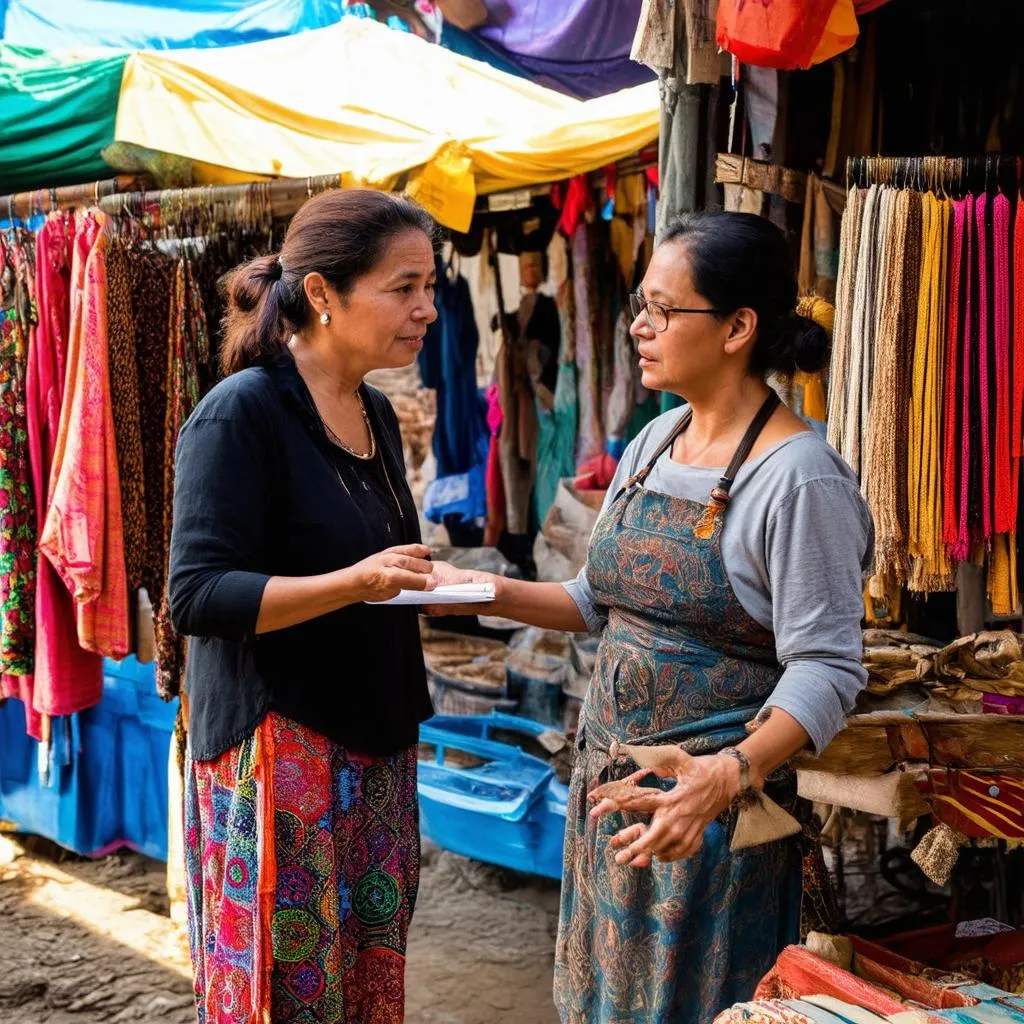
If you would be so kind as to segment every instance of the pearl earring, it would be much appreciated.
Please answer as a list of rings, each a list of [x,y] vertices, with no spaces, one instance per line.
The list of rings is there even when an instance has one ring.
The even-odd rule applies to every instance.
[[[327,326],[331,320],[331,316],[328,310],[325,309],[320,316],[320,321],[322,325]]]

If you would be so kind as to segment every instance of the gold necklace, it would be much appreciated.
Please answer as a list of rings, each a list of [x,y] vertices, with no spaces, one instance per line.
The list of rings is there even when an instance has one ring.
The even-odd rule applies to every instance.
[[[369,461],[375,458],[377,451],[376,438],[361,393],[357,391],[356,396],[359,403],[362,416],[370,441],[370,448],[368,453],[361,453],[356,451],[342,440],[330,426],[324,418],[317,406],[317,411],[321,422],[333,443],[354,457],[362,461]]]

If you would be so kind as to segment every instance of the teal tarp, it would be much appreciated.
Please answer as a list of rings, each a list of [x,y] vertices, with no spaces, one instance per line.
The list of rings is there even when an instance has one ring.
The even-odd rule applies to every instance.
[[[0,194],[97,180],[112,174],[99,152],[114,141],[114,129],[123,68],[128,54],[121,53],[105,56],[60,54],[0,42]]]

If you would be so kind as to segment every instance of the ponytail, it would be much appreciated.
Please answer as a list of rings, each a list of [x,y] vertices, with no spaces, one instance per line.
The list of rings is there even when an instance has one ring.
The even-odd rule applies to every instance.
[[[277,254],[255,258],[230,272],[224,287],[227,303],[223,326],[223,342],[221,350],[221,368],[225,377],[248,367],[272,361],[282,350],[287,340],[287,329],[281,306],[281,288],[282,266]]]

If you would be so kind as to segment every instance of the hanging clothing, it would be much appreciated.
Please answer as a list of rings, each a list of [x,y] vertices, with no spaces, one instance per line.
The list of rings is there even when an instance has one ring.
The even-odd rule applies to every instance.
[[[981,455],[979,483],[981,495],[981,538],[987,541],[993,534],[993,495],[992,490],[993,468],[993,444],[995,367],[993,363],[993,325],[990,308],[991,302],[990,290],[992,278],[989,217],[989,196],[983,193],[975,199],[975,223],[977,244],[978,302],[979,327],[976,337],[978,368],[978,394],[980,401],[980,441]]]
[[[600,418],[601,412],[599,369],[594,314],[595,291],[592,281],[592,256],[586,224],[580,226],[572,237],[572,264],[576,320],[575,325],[575,345],[578,385],[579,430],[576,455],[577,464],[582,464],[604,453],[604,436]]]
[[[1011,366],[1011,313],[1010,302],[1011,266],[1009,249],[1011,212],[1009,200],[1000,192],[994,198],[992,204],[992,272],[995,392],[993,455],[994,461],[993,530],[997,533],[1007,533],[1015,528],[1015,519],[1012,515],[1011,503],[1011,428],[1010,424],[1012,387]]]
[[[498,360],[498,382],[502,415],[499,452],[505,502],[506,529],[511,535],[527,534],[530,527],[530,503],[536,468],[538,432],[539,428],[530,363],[531,324],[543,300],[553,306],[553,301],[548,297],[533,292],[523,295],[517,314],[505,316],[504,342]]]
[[[37,233],[36,251],[38,307],[41,313],[34,343],[29,354],[27,412],[38,530],[43,531],[50,505],[50,480],[65,394],[65,383],[70,327],[70,278],[75,226],[74,217],[54,213]],[[79,644],[74,597],[45,554],[39,551],[36,556],[37,573],[35,673],[34,692],[35,714],[64,715],[96,705],[102,695],[102,658]],[[30,734],[41,739],[30,727]]]
[[[495,384],[488,388],[485,397],[487,404],[487,422],[491,436],[485,473],[485,482],[487,513],[487,519],[484,536],[484,546],[496,547],[506,526],[506,504],[501,462],[501,433],[503,422],[503,413],[501,405],[499,385]]]
[[[172,288],[175,271],[175,262],[160,252],[140,246],[132,251],[132,306],[135,323],[135,342],[140,400],[140,433],[142,446],[146,523],[146,563],[144,573],[144,585],[154,609],[158,607],[164,590],[167,555],[164,538],[165,514],[165,439]]]
[[[628,775],[629,766],[613,756],[613,743],[683,743],[691,753],[710,753],[745,736],[744,724],[777,698],[814,735],[814,742],[827,744],[843,719],[841,709],[820,729],[809,721],[830,703],[839,709],[836,693],[816,672],[799,684],[811,715],[789,704],[777,685],[783,673],[775,636],[740,598],[732,581],[751,576],[752,565],[727,571],[723,538],[742,504],[765,501],[765,516],[775,499],[796,494],[835,513],[838,500],[851,515],[842,528],[843,554],[831,556],[845,581],[830,593],[832,623],[842,623],[844,661],[859,678],[860,565],[870,554],[870,523],[850,473],[813,433],[795,437],[740,468],[727,512],[713,517],[710,537],[704,536],[708,494],[722,472],[676,465],[667,453],[680,428],[670,415],[660,418],[625,454],[592,538],[587,567],[569,590],[589,625],[606,614],[594,678],[584,706],[569,800],[561,915],[555,965],[555,994],[564,1024],[602,1024],[639,1017],[654,1024],[702,1024],[740,997],[747,999],[799,924],[799,854],[795,841],[775,842],[734,854],[728,850],[733,819],[728,811],[706,828],[701,849],[692,859],[637,870],[615,864],[609,840],[627,821],[620,813],[590,821],[587,794],[596,783]],[[785,523],[809,528],[804,542],[785,542],[763,519],[750,548],[755,551],[779,540],[788,552],[820,548],[823,538],[807,543],[822,521],[803,504],[781,513]],[[797,581],[778,563],[771,573],[778,598]],[[704,579],[699,596],[679,580]],[[788,784],[781,777],[772,792],[781,800]],[[805,622],[821,652],[822,631]],[[766,601],[768,623],[773,619],[771,592]],[[863,683],[854,682],[845,704]],[[828,478],[827,494],[816,486]],[[812,599],[802,607],[823,607]]]
[[[185,833],[190,941],[199,1024],[216,1024],[222,1020],[291,1022],[331,1020],[346,1024],[400,1024],[403,1018],[406,939],[416,897],[419,873],[419,838],[415,746],[387,758],[358,754],[283,716],[272,712],[248,738],[211,762],[186,761]]]
[[[953,201],[947,325],[947,347],[943,500],[944,500],[943,535],[951,560],[966,561],[969,551],[970,413],[971,395],[974,389],[970,343],[972,254],[972,199]]]
[[[647,182],[643,174],[632,174],[617,178],[615,187],[614,212],[609,229],[609,245],[614,253],[626,289],[632,289],[634,284],[638,254],[644,242],[647,232]]]
[[[180,429],[200,402],[201,370],[209,360],[210,351],[207,327],[201,295],[191,262],[180,258],[175,268],[172,296],[171,330],[167,367],[167,403],[164,432],[163,529],[161,548],[168,560],[171,542],[175,485],[175,451]],[[157,690],[167,700],[180,694],[184,674],[185,642],[173,629],[168,599],[164,591],[155,607],[154,629],[157,659]],[[163,578],[167,578],[168,564],[166,560],[162,569]]]
[[[697,209],[698,162],[695,156],[700,150],[700,129],[701,85],[687,85],[686,48],[677,44],[673,66],[659,74],[660,111],[659,186],[656,238],[660,242],[669,224],[679,215]],[[674,6],[676,40],[684,39],[684,17],[683,4],[677,2]]]
[[[108,279],[107,308],[111,395],[121,491],[126,569],[129,589],[136,590],[143,586],[147,552],[145,489],[140,416],[140,401],[132,292],[131,250],[121,238],[113,236],[107,254],[107,271]]]
[[[1017,575],[1016,542],[1016,532],[1000,533],[994,537],[989,557],[986,591],[994,615],[1002,617],[1016,616],[1019,611],[1019,591]]]
[[[543,524],[556,495],[560,480],[574,475],[578,414],[577,375],[575,349],[575,330],[576,320],[573,281],[568,268],[567,244],[561,236],[556,236],[549,250],[549,266],[554,277],[558,268],[562,269],[561,280],[556,279],[556,301],[561,335],[553,406],[550,410],[544,409],[541,402],[537,402],[538,427],[537,456],[537,473],[534,488],[534,505],[537,524]]]
[[[76,231],[71,280],[72,301],[65,391],[50,480],[50,502],[39,545],[75,598],[78,641],[84,649],[119,660],[130,652],[127,590],[116,444],[111,403],[107,327],[106,253],[109,243],[104,214],[92,210],[82,217]]]
[[[922,202],[922,254],[916,337],[915,341],[908,444],[909,552],[911,559],[911,570],[908,586],[912,591],[927,593],[955,589],[955,580],[943,540],[943,524],[941,474],[943,357],[945,347],[947,256],[951,203],[927,193]]]
[[[828,198],[822,181],[816,174],[809,174],[807,180],[807,190],[804,209],[798,280],[798,287],[801,295],[813,294],[831,303],[835,302],[839,257],[836,215]]]
[[[857,231],[858,247],[850,267],[850,294],[837,296],[837,333],[846,334],[847,367],[842,380],[849,392],[839,413],[844,417],[841,452],[859,477],[861,473],[861,444],[864,428],[865,396],[869,394],[870,362],[873,349],[873,333],[876,320],[875,307],[877,281],[876,246],[879,188],[873,185],[863,197],[863,211]]]
[[[867,194],[866,190],[850,189],[842,222],[839,270],[830,374],[828,426],[828,441],[853,467],[853,441],[847,429],[847,409],[854,404],[848,397],[854,381],[853,373],[854,357],[853,317],[864,206]]]
[[[1018,197],[1013,230],[1012,267],[1012,289],[1013,303],[1011,329],[1012,333],[1011,350],[1012,376],[1011,448],[1013,461],[1011,475],[1011,521],[1017,524],[1019,512],[1019,492],[1021,469],[1021,460],[1024,455],[1024,389],[1024,197]]]
[[[0,676],[12,677],[0,684],[0,696],[18,696],[26,705],[26,713],[31,716],[35,629],[35,594],[36,582],[35,549],[37,527],[26,413],[27,371],[35,331],[36,309],[34,302],[35,254],[30,235],[13,230],[0,237]]]
[[[423,385],[437,392],[437,416],[432,443],[439,478],[465,473],[480,464],[482,451],[488,436],[485,414],[477,386],[476,369],[479,336],[468,281],[438,258],[436,262],[437,282],[434,301],[439,317],[428,327],[426,341],[418,359]]]
[[[612,387],[605,405],[604,420],[606,425],[608,453],[615,459],[620,458],[627,444],[626,434],[636,406],[638,367],[634,343],[630,333],[632,318],[627,310],[623,310],[616,321],[613,340],[613,378]]]
[[[919,194],[906,190],[897,193],[886,245],[892,250],[892,263],[903,271],[886,275],[881,282],[880,316],[873,373],[874,396],[871,404],[863,486],[863,493],[871,508],[876,528],[875,577],[869,586],[874,599],[883,600],[907,577],[907,544],[906,521],[900,517],[901,505],[906,505],[906,427],[909,413],[910,369],[916,325],[918,301],[917,288],[921,241],[921,200]]]

